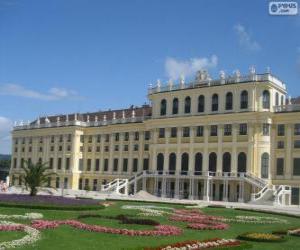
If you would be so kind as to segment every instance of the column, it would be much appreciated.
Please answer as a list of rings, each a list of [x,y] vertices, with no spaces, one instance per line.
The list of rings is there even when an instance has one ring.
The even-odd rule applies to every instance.
[[[223,157],[222,153],[223,133],[223,128],[222,126],[224,125],[218,124],[218,142],[217,159],[217,174],[215,175],[222,175],[223,170],[222,172]]]
[[[194,199],[194,179],[192,178],[190,178],[189,189],[189,199],[192,200]]]
[[[232,156],[231,165],[231,172],[237,173],[237,142],[238,126],[238,124],[232,124],[232,151],[231,158]]]
[[[205,201],[209,201],[210,199],[210,179],[208,178],[205,180],[204,178],[204,191],[203,200]]]
[[[166,196],[166,179],[164,176],[162,179],[162,188],[161,195],[164,199]]]
[[[292,167],[292,145],[293,147],[292,138],[292,124],[286,124],[286,132],[285,149],[286,147],[285,154],[285,178],[291,179],[292,177],[293,170]]]
[[[204,173],[208,171],[209,171],[209,159],[208,144],[209,146],[208,141],[208,136],[209,132],[208,127],[206,124],[204,127],[204,144],[203,161],[203,171]]]
[[[239,183],[239,193],[238,202],[244,202],[244,181],[240,180]]]
[[[175,193],[174,197],[175,199],[179,199],[179,179],[176,175],[175,184]]]

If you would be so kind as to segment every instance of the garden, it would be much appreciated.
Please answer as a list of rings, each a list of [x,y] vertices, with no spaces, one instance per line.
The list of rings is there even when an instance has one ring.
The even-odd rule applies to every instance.
[[[165,249],[265,249],[284,249],[293,250],[300,249],[300,218],[288,216],[238,210],[212,206],[203,208],[172,204],[138,202],[120,201],[105,201],[45,196],[6,195],[0,194],[0,249],[63,249],[83,250],[94,249],[142,249],[146,250]]]

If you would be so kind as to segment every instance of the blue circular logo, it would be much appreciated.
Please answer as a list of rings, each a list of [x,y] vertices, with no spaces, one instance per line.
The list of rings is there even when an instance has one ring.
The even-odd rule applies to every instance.
[[[272,12],[277,12],[278,8],[276,4],[272,4],[270,9],[271,9]]]

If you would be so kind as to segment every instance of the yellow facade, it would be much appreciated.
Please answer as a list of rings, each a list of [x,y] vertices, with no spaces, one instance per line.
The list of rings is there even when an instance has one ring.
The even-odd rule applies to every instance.
[[[260,75],[252,73],[246,76],[235,75],[227,78],[223,76],[218,80],[211,80],[205,71],[201,71],[194,82],[186,84],[182,79],[177,86],[171,82],[164,86],[159,83],[156,87],[149,89],[148,96],[151,106],[98,113],[62,117],[48,117],[36,120],[30,124],[16,126],[13,131],[12,164],[10,175],[13,184],[18,186],[22,160],[49,162],[59,177],[50,181],[53,186],[75,189],[87,188],[100,191],[101,185],[117,178],[129,178],[144,171],[143,178],[135,180],[133,191],[144,189],[157,195],[180,198],[240,201],[250,201],[252,192],[258,192],[260,183],[272,185],[288,185],[292,187],[292,204],[299,204],[300,169],[300,110],[298,106],[289,104],[285,85],[269,73]]]

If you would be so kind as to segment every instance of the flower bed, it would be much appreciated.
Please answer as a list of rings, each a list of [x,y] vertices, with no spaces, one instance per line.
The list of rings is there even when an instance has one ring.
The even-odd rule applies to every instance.
[[[129,216],[123,215],[111,216],[107,216],[96,214],[82,214],[77,217],[78,219],[87,218],[100,218],[109,219],[118,220],[123,224],[130,224],[145,225],[149,225],[156,226],[160,224],[159,222],[150,219],[132,218],[127,217]]]
[[[86,224],[76,220],[58,220],[54,221],[40,220],[36,220],[32,222],[32,227],[38,229],[52,229],[56,228],[60,225],[68,225],[74,228],[93,232],[106,233],[126,235],[133,236],[163,236],[178,235],[182,233],[181,229],[177,227],[168,225],[159,225],[154,227],[154,230],[137,230],[121,229],[113,228],[97,225],[92,225]]]
[[[196,250],[205,249],[210,248],[208,249],[219,248],[228,248],[241,246],[243,244],[241,241],[234,239],[224,239],[214,238],[216,239],[212,239],[201,241],[192,240],[180,242],[163,246],[159,247],[149,248],[144,248],[144,250]],[[243,249],[249,248],[244,245]]]
[[[263,224],[273,224],[277,223],[282,224],[286,224],[288,223],[287,220],[274,217],[250,216],[236,216],[232,218],[222,218],[221,220],[225,222],[226,222],[246,223]]]
[[[43,215],[39,213],[25,213],[25,215],[6,215],[0,214],[0,219],[10,219],[27,220],[31,220],[42,219],[43,217]]]
[[[255,233],[245,233],[238,236],[237,239],[250,241],[263,242],[280,242],[285,241],[285,240],[284,236],[267,233],[257,233],[253,232]]]
[[[40,239],[40,233],[38,230],[27,225],[20,224],[12,222],[6,221],[0,221],[0,231],[5,231],[3,232],[12,231],[22,231],[26,233],[26,235],[20,239],[10,241],[0,242],[0,249],[2,250],[6,249],[19,247],[25,245],[34,243]]]
[[[298,229],[289,230],[286,232],[290,235],[297,236],[300,236],[300,228],[296,228]]]
[[[165,210],[171,210],[171,212],[175,209],[168,207],[163,207],[152,205],[124,205],[123,204],[122,209],[129,209],[138,210],[141,212],[137,214],[140,216],[148,216],[152,217],[161,216],[168,214],[170,214],[170,212]]]

